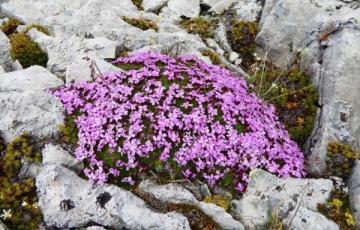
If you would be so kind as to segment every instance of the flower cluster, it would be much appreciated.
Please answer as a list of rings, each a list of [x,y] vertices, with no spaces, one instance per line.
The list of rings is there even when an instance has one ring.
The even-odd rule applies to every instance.
[[[205,180],[212,187],[229,174],[233,175],[232,180],[238,191],[243,191],[247,183],[249,170],[256,168],[262,168],[283,177],[293,176],[300,177],[304,175],[303,156],[298,147],[289,137],[287,132],[276,116],[274,107],[263,102],[253,93],[249,93],[245,80],[232,74],[229,70],[215,65],[208,65],[191,56],[184,56],[176,58],[154,53],[140,53],[132,56],[118,59],[112,63],[118,65],[137,66],[132,71],[111,73],[99,77],[93,82],[82,82],[60,88],[52,92],[63,104],[67,114],[76,116],[76,123],[79,129],[76,156],[79,160],[86,160],[88,166],[84,173],[93,181],[102,184],[111,176],[120,176],[124,182],[133,183],[133,178],[125,173],[134,170],[144,171],[150,167],[144,163],[158,161],[165,165],[176,165],[184,178]],[[109,155],[114,162],[106,162],[102,159],[104,154]]]

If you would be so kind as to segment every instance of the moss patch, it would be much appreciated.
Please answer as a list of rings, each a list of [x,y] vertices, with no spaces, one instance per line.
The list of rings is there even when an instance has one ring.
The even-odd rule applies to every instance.
[[[35,151],[31,146],[31,137],[24,135],[17,138],[7,146],[4,155],[0,160],[0,213],[2,220],[10,229],[19,230],[36,230],[42,219],[41,212],[37,205],[35,181],[31,178],[19,179],[17,175],[20,171],[22,164],[20,159],[25,159],[29,162],[39,164],[41,161],[41,155]]]
[[[61,141],[73,147],[74,149],[77,144],[78,140],[78,130],[77,126],[75,122],[75,116],[66,116],[64,122],[64,124],[59,126],[59,130]]]
[[[197,17],[199,18],[195,18],[181,22],[180,26],[188,31],[188,33],[194,34],[198,34],[202,39],[211,38],[214,36],[215,23],[209,20],[207,20],[202,17]]]
[[[130,18],[125,16],[121,18],[129,24],[133,26],[141,29],[144,30],[152,29],[157,32],[158,31],[158,27],[156,23],[150,20],[138,18]]]
[[[26,33],[15,33],[10,36],[11,49],[10,52],[11,56],[14,60],[18,60],[24,68],[27,68],[33,65],[39,65],[45,67],[46,67],[48,59],[48,57],[46,53],[42,51],[38,44],[31,39]]]
[[[242,21],[234,21],[231,28],[228,32],[228,38],[230,42],[232,48],[235,52],[239,53],[243,61],[242,64],[244,68],[248,70],[250,66],[254,61],[253,55],[256,49],[256,45],[255,40],[258,30],[258,22]]]
[[[327,165],[326,175],[324,175],[328,177],[331,176],[336,176],[342,178],[346,181],[349,177],[350,175],[356,159],[359,159],[360,153],[355,151],[349,146],[345,144],[333,141],[328,144],[327,149],[327,157],[326,161]]]
[[[222,62],[218,54],[213,51],[209,50],[205,50],[200,53],[204,56],[205,56],[209,57],[212,63],[212,64],[217,65],[223,64],[222,63]]]
[[[18,26],[23,24],[21,22],[15,19],[11,18],[1,27],[1,30],[8,36],[9,36],[14,33],[16,32]]]

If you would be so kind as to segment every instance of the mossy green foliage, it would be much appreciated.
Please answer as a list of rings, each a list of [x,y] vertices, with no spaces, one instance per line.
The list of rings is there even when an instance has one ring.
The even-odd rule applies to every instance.
[[[33,28],[35,28],[44,33],[49,35],[49,31],[45,28],[41,26],[36,24],[32,24],[26,28],[23,32],[19,33],[14,33],[10,35],[10,40],[11,48],[10,52],[11,56],[14,60],[18,60],[25,69],[33,65],[38,65],[46,67],[48,59],[47,54],[41,50],[40,46],[30,38],[26,33]]]
[[[218,54],[217,54],[213,51],[209,50],[205,50],[200,53],[204,56],[205,56],[209,57],[212,63],[212,64],[217,65],[221,65],[222,63],[222,62]]]
[[[299,68],[293,68],[289,71],[274,69],[266,67],[263,71],[260,71],[253,77],[252,82],[255,86],[255,90],[260,97],[273,104],[276,108],[277,114],[279,118],[285,125],[292,139],[296,141],[301,146],[303,146],[313,130],[317,109],[318,94],[316,89],[310,82],[309,77],[300,71]]]
[[[78,140],[78,130],[77,126],[75,122],[75,116],[66,116],[64,120],[64,124],[59,126],[59,131],[61,140],[65,143],[73,147],[76,147]]]
[[[214,36],[214,25],[215,23],[209,20],[207,20],[202,17],[199,17],[188,20],[182,21],[180,25],[190,33],[193,34],[198,34],[202,39],[211,38]]]
[[[140,10],[143,10],[142,4],[143,0],[132,0],[133,4]]]
[[[125,16],[121,18],[126,22],[131,25],[139,28],[143,30],[153,29],[153,30],[157,32],[158,31],[158,27],[156,23],[150,20],[139,18],[130,18]]]
[[[1,27],[1,30],[8,36],[9,36],[14,33],[16,32],[18,26],[23,24],[21,22],[15,19],[11,18]]]
[[[356,226],[354,218],[350,211],[350,209],[349,194],[347,193],[336,190],[333,190],[331,194],[330,198],[327,203],[318,205],[318,211],[324,215],[328,218],[332,220],[339,225],[340,229],[345,230],[352,230],[356,229]]]
[[[333,141],[328,144],[327,149],[327,161],[326,159],[327,165],[326,176],[335,176],[343,178],[345,180],[347,180],[351,174],[352,169],[354,165],[355,160],[360,158],[359,157],[360,153],[355,151],[349,146],[345,144],[334,141]]]
[[[242,21],[233,21],[231,28],[228,32],[228,37],[230,44],[232,48],[235,52],[239,53],[242,59],[242,63],[241,65],[245,70],[249,70],[250,66],[254,62],[254,58],[253,54],[255,53],[256,47],[255,39],[258,31],[258,22]]]
[[[28,135],[23,135],[7,145],[4,155],[0,160],[0,215],[2,215],[2,220],[11,230],[36,230],[42,219],[41,211],[37,205],[36,189],[34,180],[31,178],[19,179],[18,174],[22,166],[21,159],[25,159],[29,162],[37,164],[41,163],[41,155],[35,151],[31,146],[31,139]]]

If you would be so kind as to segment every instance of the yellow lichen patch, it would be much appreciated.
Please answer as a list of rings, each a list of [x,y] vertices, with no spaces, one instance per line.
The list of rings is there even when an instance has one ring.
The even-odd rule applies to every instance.
[[[188,31],[188,33],[195,34],[199,34],[199,35],[202,39],[211,38],[214,36],[214,23],[210,21],[205,19],[202,17],[197,17],[199,18],[195,18],[181,22],[181,27],[182,27]]]
[[[8,144],[2,158],[0,156],[0,218],[10,229],[21,230],[34,230],[38,228],[38,226],[42,220],[41,212],[37,204],[35,181],[31,178],[18,178],[18,174],[20,171],[22,164],[21,160],[24,159],[32,163],[39,164],[41,160],[41,155],[35,151],[31,145],[31,140],[29,136],[24,135],[15,139],[15,140]]]
[[[214,195],[212,196],[207,196],[203,201],[203,202],[208,203],[212,203],[226,210],[228,210],[230,206],[230,200],[219,195]]]
[[[158,31],[158,27],[155,22],[154,22],[150,20],[138,18],[131,18],[124,16],[122,19],[126,22],[131,25],[139,28],[143,30],[153,29],[154,30],[157,32]]]
[[[11,18],[1,27],[1,30],[8,36],[9,36],[14,33],[16,32],[18,26],[23,24],[21,22],[15,19]]]

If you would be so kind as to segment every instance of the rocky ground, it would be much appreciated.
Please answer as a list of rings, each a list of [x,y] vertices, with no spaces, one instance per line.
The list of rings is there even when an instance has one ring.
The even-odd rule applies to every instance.
[[[6,33],[0,30],[0,135],[0,159],[4,157],[1,145],[5,146],[24,133],[30,133],[37,141],[35,149],[42,154],[42,162],[38,164],[22,158],[19,177],[35,179],[37,201],[35,207],[41,211],[42,219],[36,229],[243,229],[356,229],[354,221],[360,226],[360,164],[356,150],[360,150],[360,42],[360,1],[354,0],[175,0],[145,0],[141,1],[121,0],[80,0],[76,1],[62,0],[0,0],[0,24],[5,25],[9,19],[15,19],[22,23],[16,29],[28,35],[49,58],[45,67],[35,66],[24,68],[19,60],[14,60],[10,40]],[[177,183],[159,184],[150,178],[143,181],[136,188],[129,191],[111,184],[95,187],[79,175],[84,166],[73,157],[72,150],[65,147],[57,140],[58,128],[64,121],[64,110],[59,100],[49,95],[46,90],[75,82],[93,80],[97,75],[110,71],[122,71],[108,62],[125,53],[130,54],[144,51],[161,52],[170,55],[195,55],[207,63],[216,61],[238,74],[250,79],[254,74],[252,67],[263,60],[274,68],[289,70],[297,63],[299,69],[308,75],[319,93],[313,131],[302,148],[306,156],[308,177],[303,179],[281,179],[263,170],[252,170],[247,190],[242,196],[234,197],[225,190],[211,191],[206,185]],[[256,54],[234,48],[234,37],[228,37],[233,22],[252,22],[259,24],[256,33],[245,45],[255,44]],[[352,157],[348,175],[331,173],[335,166],[344,165],[347,160],[339,154],[344,148]],[[208,31],[208,25],[197,30],[197,24],[186,26],[186,22],[201,16],[215,25],[213,30]],[[329,142],[338,142],[337,155],[333,168],[329,168]],[[0,230],[8,228],[4,225],[14,214],[7,212],[9,208],[0,209]],[[26,31],[26,25],[40,24],[49,30],[48,34],[35,28]],[[223,197],[218,202],[204,198]],[[10,229],[30,229],[23,226],[14,228],[9,225]]]

